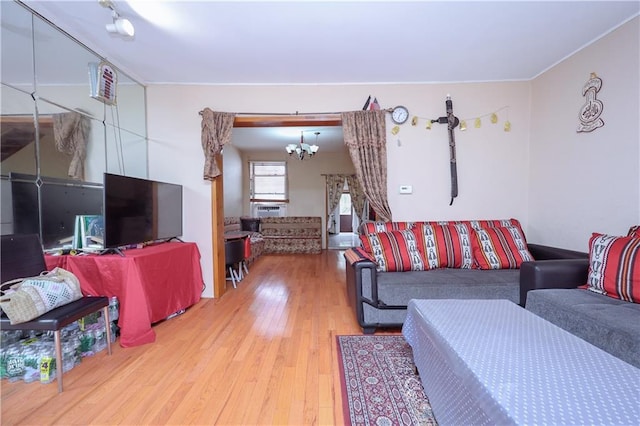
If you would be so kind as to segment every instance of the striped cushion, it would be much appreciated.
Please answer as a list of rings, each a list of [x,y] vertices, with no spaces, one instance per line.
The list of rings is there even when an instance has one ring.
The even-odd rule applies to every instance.
[[[517,219],[512,218],[510,219],[486,220],[485,219],[479,220],[466,220],[444,221],[413,222],[416,225],[423,223],[430,224],[447,225],[462,224],[466,225],[471,229],[477,229],[491,227],[489,228],[502,227],[507,227],[514,226],[518,228],[522,231],[521,224]]]
[[[423,255],[423,259],[428,266],[428,269],[441,268],[456,268],[471,269],[474,263],[473,261],[470,237],[470,230],[464,223],[456,224],[444,225],[429,223],[431,224],[424,223],[413,229],[419,244],[419,250]]]
[[[369,234],[381,232],[386,232],[396,230],[402,230],[411,229],[415,226],[415,222],[388,222],[377,221],[373,222],[365,222],[361,224],[359,231],[362,234]]]
[[[359,235],[362,247],[367,253],[373,254],[371,246],[367,237],[368,234],[373,234],[381,232],[386,232],[398,230],[406,230],[414,228],[414,222],[388,222],[376,221],[374,222],[363,222],[359,228]]]
[[[361,236],[361,240],[367,240],[369,246],[377,264],[377,270],[389,272],[418,271],[427,269],[422,256],[419,251],[415,235],[411,230],[404,230],[400,231],[394,231],[374,233]]]
[[[480,269],[518,269],[523,261],[530,261],[534,260],[532,255],[528,250],[524,235],[520,228],[515,226],[508,226],[510,227],[481,228],[473,230],[474,236],[472,239],[473,256],[477,264]]]
[[[446,221],[414,221],[416,222],[408,221],[390,222],[375,221],[365,222],[360,225],[359,234],[367,234],[397,230],[414,229],[423,223],[431,225],[447,225],[464,224],[473,229],[492,227],[515,226],[522,232],[520,222],[516,219],[512,218],[510,219],[488,220],[468,220]]]
[[[632,237],[619,237],[596,233],[592,233],[589,243],[589,254],[590,260],[587,286],[588,290],[626,301],[640,303],[640,238]]]
[[[632,226],[629,230],[627,236],[633,237],[640,238],[640,225],[635,225],[637,226]]]

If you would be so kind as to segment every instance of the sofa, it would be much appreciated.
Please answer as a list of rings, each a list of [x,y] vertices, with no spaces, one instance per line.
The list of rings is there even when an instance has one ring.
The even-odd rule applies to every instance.
[[[261,234],[265,242],[264,251],[265,254],[319,254],[322,250],[322,217],[292,217],[267,217],[261,218]]]
[[[265,242],[260,232],[255,230],[255,221],[248,221],[244,218],[235,216],[233,217],[224,217],[224,230],[225,234],[231,234],[243,231],[249,232],[250,256],[246,260],[247,264],[251,264],[257,260],[261,256],[264,251]]]
[[[588,258],[582,259],[527,263],[522,265],[522,285],[523,305],[530,311],[630,364],[640,369],[640,234],[634,234],[635,226],[626,237],[607,236],[600,234],[593,234],[590,240]]]
[[[369,334],[380,328],[400,328],[405,320],[409,299],[507,299],[517,304],[521,304],[521,265],[528,262],[539,263],[554,259],[585,259],[588,254],[565,249],[526,243],[522,228],[516,219],[502,220],[415,222],[368,222],[361,225],[359,235],[363,246],[345,250],[347,292],[348,300],[364,333]]]

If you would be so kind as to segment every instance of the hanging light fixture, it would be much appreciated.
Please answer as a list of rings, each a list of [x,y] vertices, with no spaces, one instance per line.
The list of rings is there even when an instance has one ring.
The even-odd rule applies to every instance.
[[[111,10],[112,12],[113,24],[106,24],[106,30],[110,33],[118,34],[127,37],[133,37],[135,33],[135,29],[132,23],[127,19],[123,17],[117,12],[113,3],[109,0],[99,0],[99,2],[102,6]]]
[[[299,145],[297,144],[288,144],[285,148],[287,152],[290,156],[295,153],[299,160],[304,160],[305,156],[311,157],[316,154],[319,148],[317,144],[318,138],[320,132],[316,131],[314,133],[316,137],[316,144],[310,145],[304,142],[304,136],[301,130],[301,136]]]

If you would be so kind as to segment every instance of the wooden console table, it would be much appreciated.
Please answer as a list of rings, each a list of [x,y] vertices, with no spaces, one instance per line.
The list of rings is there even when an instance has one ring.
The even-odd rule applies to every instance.
[[[120,329],[120,346],[131,347],[155,342],[155,334],[151,325],[165,319],[172,314],[187,308],[198,302],[204,287],[200,263],[200,253],[195,243],[169,242],[137,249],[123,251],[124,257],[117,254],[101,255],[84,255],[46,256],[48,270],[58,266],[73,272],[80,281],[82,291],[85,295],[117,297],[120,305],[118,325]]]

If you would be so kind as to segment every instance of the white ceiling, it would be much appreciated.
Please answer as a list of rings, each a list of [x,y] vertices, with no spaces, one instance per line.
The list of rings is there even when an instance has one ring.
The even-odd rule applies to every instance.
[[[127,1],[113,0],[116,9],[134,24],[136,31],[134,38],[126,39],[106,33],[105,25],[112,22],[110,11],[97,1],[24,0],[23,2],[120,68],[143,84],[333,84],[451,82],[523,80],[531,79],[638,14],[640,10],[639,1],[380,1]],[[319,129],[324,132],[319,139],[329,141],[329,129]],[[306,128],[310,133],[318,129]]]
[[[387,83],[463,81],[497,81],[530,79],[637,14],[640,9],[639,1],[465,1],[257,1],[113,1],[117,10],[134,24],[137,32],[131,41],[106,33],[105,25],[112,22],[109,10],[100,6],[99,1],[24,0],[26,4],[46,17],[143,83],[262,84]]]

